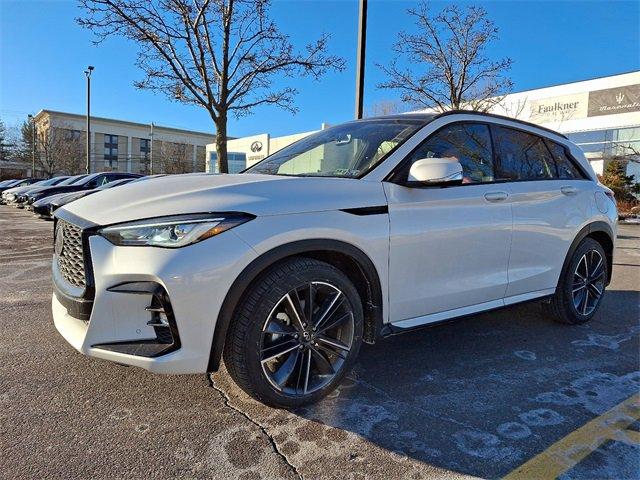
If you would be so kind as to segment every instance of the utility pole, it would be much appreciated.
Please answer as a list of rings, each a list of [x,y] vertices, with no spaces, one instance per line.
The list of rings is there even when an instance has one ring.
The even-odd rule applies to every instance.
[[[91,148],[90,125],[90,94],[91,74],[94,69],[90,64],[84,72],[86,76],[87,80],[87,104],[86,127],[86,173],[89,174],[90,172],[90,162]]]
[[[36,129],[34,116],[32,114],[28,114],[28,118],[29,118],[31,124],[32,134],[32,176],[35,177],[35,168],[36,148],[36,133],[35,129]]]
[[[355,118],[360,120],[363,116],[363,101],[364,91],[365,69],[366,37],[367,11],[367,0],[359,0],[359,12],[358,35],[357,57],[356,64],[356,84],[355,107]]]
[[[154,140],[154,124],[155,123],[151,122],[151,126],[150,139],[151,137],[150,144],[150,174],[153,175],[153,160],[154,146],[153,148]]]

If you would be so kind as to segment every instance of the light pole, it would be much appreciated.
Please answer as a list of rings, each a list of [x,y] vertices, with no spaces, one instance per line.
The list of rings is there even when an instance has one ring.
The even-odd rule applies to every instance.
[[[31,124],[32,134],[32,176],[35,177],[35,167],[36,147],[36,134],[35,127],[36,129],[34,116],[32,114],[28,114],[28,118],[29,118]]]
[[[153,166],[154,146],[154,124],[155,123],[151,122],[150,141],[150,174],[153,175]]]
[[[358,35],[357,57],[356,64],[356,83],[355,118],[360,120],[363,116],[363,100],[364,90],[365,68],[366,36],[367,12],[367,0],[359,0],[359,12]]]
[[[90,172],[90,153],[91,149],[90,126],[90,96],[91,74],[94,69],[90,64],[84,72],[86,76],[87,80],[87,104],[86,127],[86,173],[89,174]]]

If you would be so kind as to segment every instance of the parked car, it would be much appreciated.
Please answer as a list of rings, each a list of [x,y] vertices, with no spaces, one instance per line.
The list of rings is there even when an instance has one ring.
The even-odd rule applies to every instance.
[[[581,324],[594,317],[610,280],[617,214],[611,191],[601,185],[581,150],[561,134],[522,121],[474,112],[455,111],[437,115],[407,114],[356,121],[322,130],[282,149],[237,175],[177,175],[128,185],[78,200],[56,211],[52,314],[59,333],[83,354],[164,373],[216,372],[222,356],[231,377],[247,393],[271,406],[294,407],[321,399],[337,386],[354,363],[362,342],[373,343],[379,338],[463,316],[531,300],[539,300],[551,317],[562,323]]]
[[[10,184],[17,182],[17,180],[15,179],[7,179],[0,181],[0,188],[5,187]]]
[[[59,176],[48,179],[41,180],[30,185],[10,189],[6,192],[2,194],[7,204],[14,204],[20,208],[22,208],[21,203],[25,200],[23,200],[29,192],[42,187],[46,187],[59,184],[70,177],[68,176]]]
[[[38,179],[30,178],[21,179],[15,180],[9,182],[5,185],[0,188],[0,203],[4,202],[3,196],[6,191],[10,189],[32,184],[39,180]]]
[[[143,179],[146,177],[141,177],[139,178],[125,178],[113,181],[91,190],[86,190],[70,193],[62,193],[43,198],[33,203],[31,207],[34,213],[45,219],[53,219],[53,213],[60,207],[85,196],[104,190],[116,187],[134,181]]]
[[[29,198],[28,194],[35,194],[42,191],[46,191],[52,186],[43,186],[33,185],[29,192],[20,196],[20,198],[16,199],[16,202],[20,204],[20,206],[24,208],[28,206],[28,202]],[[59,187],[74,184],[82,179],[88,175],[85,174],[81,174],[79,175],[71,176],[66,179],[62,181],[56,186]]]
[[[112,181],[124,178],[137,178],[142,176],[138,174],[119,172],[104,172],[85,175],[70,184],[64,184],[42,188],[37,191],[29,193],[26,197],[25,201],[26,205],[32,205],[36,200],[60,193],[70,193],[85,190],[91,190],[106,184]]]

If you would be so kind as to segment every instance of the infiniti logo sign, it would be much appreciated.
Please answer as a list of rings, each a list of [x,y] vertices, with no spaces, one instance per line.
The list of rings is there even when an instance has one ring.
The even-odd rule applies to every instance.
[[[250,146],[250,150],[255,153],[259,152],[262,150],[263,146],[262,142],[258,141],[254,141]]]

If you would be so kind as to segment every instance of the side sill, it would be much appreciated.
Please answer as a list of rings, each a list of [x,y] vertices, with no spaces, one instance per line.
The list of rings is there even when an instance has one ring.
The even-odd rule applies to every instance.
[[[555,293],[555,289],[552,288],[509,297],[499,300],[492,301],[447,311],[439,312],[421,317],[417,317],[383,325],[380,336],[385,337],[419,329],[439,325],[460,319],[466,317],[499,309],[516,304],[542,300],[551,296]]]

